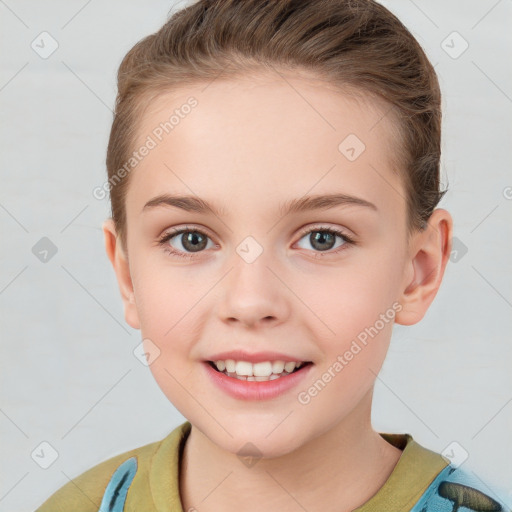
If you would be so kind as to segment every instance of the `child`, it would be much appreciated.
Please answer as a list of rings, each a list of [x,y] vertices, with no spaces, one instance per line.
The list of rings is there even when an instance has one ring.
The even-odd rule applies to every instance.
[[[187,420],[162,440],[131,450],[98,464],[59,489],[38,511],[276,511],[439,512],[455,510],[494,511],[508,510],[475,477],[416,442],[410,434],[377,433],[371,426],[372,395],[376,378],[385,358],[394,324],[411,325],[420,322],[439,289],[451,249],[452,219],[447,210],[435,208],[442,196],[439,177],[441,110],[437,74],[415,39],[394,15],[373,0],[199,0],[174,14],[158,32],[139,41],[123,60],[118,73],[118,96],[107,156],[112,218],[103,223],[106,250],[117,277],[129,326],[141,330],[148,364],[162,391]]]

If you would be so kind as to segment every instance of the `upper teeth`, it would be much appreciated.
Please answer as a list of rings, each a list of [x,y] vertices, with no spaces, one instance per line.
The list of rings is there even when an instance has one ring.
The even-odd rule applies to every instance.
[[[290,373],[297,367],[301,366],[302,362],[289,362],[285,363],[284,361],[268,361],[256,363],[252,363],[247,361],[237,361],[230,359],[224,361],[222,360],[215,361],[215,365],[219,371],[226,371],[230,373],[235,373],[241,376],[245,376],[268,377],[273,374],[280,374],[284,371]]]

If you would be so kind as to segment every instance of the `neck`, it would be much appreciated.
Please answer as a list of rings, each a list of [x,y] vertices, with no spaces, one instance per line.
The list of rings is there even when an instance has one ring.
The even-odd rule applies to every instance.
[[[273,458],[262,458],[252,465],[243,465],[237,455],[220,449],[207,437],[193,426],[185,445],[180,470],[180,494],[184,511],[197,510],[204,512],[222,511],[227,512],[244,510],[248,512],[266,510],[301,510],[329,512],[352,511],[367,501],[382,487],[394,468],[402,452],[383,439],[370,425],[372,389],[349,416],[336,425],[292,452]]]

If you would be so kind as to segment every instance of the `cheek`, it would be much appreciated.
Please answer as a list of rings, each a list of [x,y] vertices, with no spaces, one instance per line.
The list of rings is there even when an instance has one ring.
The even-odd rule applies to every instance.
[[[385,359],[388,350],[396,312],[389,291],[390,276],[383,271],[367,271],[359,273],[354,271],[344,276],[340,276],[324,282],[324,293],[315,292],[313,297],[309,296],[315,305],[314,310],[322,321],[307,314],[303,324],[312,331],[312,336],[323,356],[318,368],[318,373],[309,385],[313,387],[311,396],[305,388],[305,398],[315,404],[311,410],[323,414],[335,403],[339,405],[338,411],[347,411],[356,406],[373,385]]]
[[[166,394],[179,393],[179,382],[184,382],[193,369],[194,358],[191,352],[195,341],[202,336],[203,315],[208,291],[213,285],[215,281],[195,276],[184,269],[173,268],[148,264],[140,270],[136,277],[136,299],[142,338],[148,339],[158,347],[159,357],[150,365],[153,375]]]
[[[208,288],[203,280],[197,278],[182,269],[167,267],[161,264],[152,264],[149,260],[146,263],[138,267],[134,264],[138,271],[134,277],[134,287],[136,291],[136,300],[141,326],[141,333],[145,336],[162,340],[166,344],[176,337],[176,333],[182,331],[185,326],[190,324],[194,314],[194,307],[206,292]]]
[[[391,249],[379,251],[367,251],[359,258],[354,258],[350,263],[303,281],[299,294],[315,314],[305,313],[303,326],[311,331],[311,335],[323,354],[320,371],[328,382],[328,390],[316,401],[318,407],[327,407],[334,395],[339,403],[349,408],[355,405],[372,386],[386,356],[392,332],[397,305],[397,284],[401,263]]]
[[[151,372],[155,380],[163,392],[179,411],[187,411],[187,393],[183,393],[183,387],[188,380],[194,364],[190,359],[190,343],[197,335],[194,331],[199,324],[197,313],[199,308],[193,308],[204,293],[197,289],[191,281],[178,276],[177,271],[167,276],[160,268],[157,272],[153,266],[153,271],[145,271],[139,275],[139,284],[136,299],[145,351],[156,350],[158,355],[149,366]]]
[[[366,254],[359,258],[357,255],[347,263],[343,262],[337,268],[331,267],[322,271],[303,276],[295,283],[294,290],[307,307],[304,317],[310,319],[308,323],[315,321],[317,333],[325,333],[322,338],[345,342],[357,336],[364,328],[372,326],[380,317],[391,309],[398,294],[401,263],[394,253],[375,253],[370,257]]]

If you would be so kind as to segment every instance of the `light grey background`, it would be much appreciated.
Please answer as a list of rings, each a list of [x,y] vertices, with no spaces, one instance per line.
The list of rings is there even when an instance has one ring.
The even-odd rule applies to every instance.
[[[149,370],[132,353],[140,342],[140,333],[126,326],[115,276],[104,251],[101,223],[109,215],[108,202],[95,199],[91,191],[105,181],[105,154],[115,96],[115,73],[122,57],[140,38],[159,29],[173,5],[171,1],[0,0],[0,77],[1,133],[0,244],[1,370],[0,430],[1,434],[0,511],[31,511],[70,479],[113,455],[161,439],[184,419],[161,393]],[[443,180],[450,188],[441,205],[452,212],[459,251],[448,266],[440,292],[421,324],[410,327],[396,326],[390,351],[376,384],[373,423],[378,431],[409,432],[423,445],[440,453],[455,440],[469,456],[462,467],[474,472],[501,500],[512,501],[512,403],[511,282],[512,198],[511,151],[512,80],[510,64],[512,7],[511,0],[423,0],[383,1],[399,17],[420,41],[438,72],[443,94]],[[58,42],[58,49],[45,60],[30,45],[45,30]],[[31,248],[43,237],[48,237],[59,251],[45,263],[36,258]],[[59,454],[47,470],[38,465],[50,461],[51,450],[40,443],[47,441]],[[470,45],[460,56],[465,41]]]

